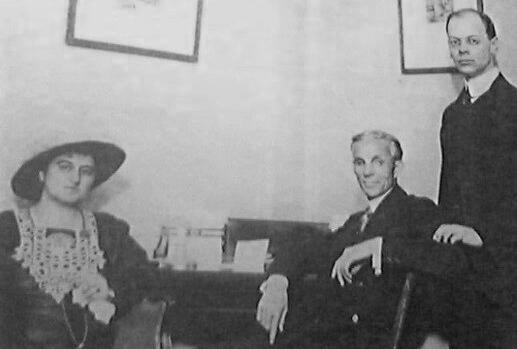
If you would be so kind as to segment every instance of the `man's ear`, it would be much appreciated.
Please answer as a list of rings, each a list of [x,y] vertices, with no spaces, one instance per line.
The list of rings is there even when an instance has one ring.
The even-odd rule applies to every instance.
[[[404,166],[403,162],[400,160],[396,160],[394,163],[394,167],[393,172],[394,178],[398,178],[398,177],[402,171]]]
[[[39,171],[38,174],[38,178],[41,183],[43,183],[45,178],[45,175],[43,171]]]
[[[499,44],[498,37],[496,36],[490,40],[490,52],[494,60],[495,60],[496,53],[498,52]]]

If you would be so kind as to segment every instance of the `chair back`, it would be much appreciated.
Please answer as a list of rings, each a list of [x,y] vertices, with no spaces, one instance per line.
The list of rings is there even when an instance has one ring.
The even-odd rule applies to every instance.
[[[162,344],[167,344],[167,338],[162,338],[161,330],[163,317],[166,307],[166,303],[162,301],[155,302],[151,302],[145,299],[142,302],[134,306],[130,312],[118,321],[116,326],[117,332],[113,349],[162,349]]]
[[[397,312],[395,318],[393,330],[393,342],[392,349],[399,349],[401,339],[403,331],[407,313],[409,306],[412,292],[415,287],[415,274],[409,271],[406,276],[405,282],[403,286],[400,299],[397,308]]]

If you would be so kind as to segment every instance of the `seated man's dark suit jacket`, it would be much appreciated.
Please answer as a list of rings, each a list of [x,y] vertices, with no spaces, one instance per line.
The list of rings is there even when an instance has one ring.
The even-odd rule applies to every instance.
[[[438,208],[431,200],[409,195],[396,185],[387,195],[370,218],[363,232],[360,231],[362,211],[352,215],[336,233],[317,241],[295,242],[278,254],[268,270],[268,274],[281,274],[287,276],[290,282],[289,310],[285,332],[280,335],[277,346],[292,348],[388,348],[391,341],[393,322],[407,271],[417,272],[417,284],[404,336],[403,348],[415,348],[422,342],[425,333],[442,332],[442,321],[450,309],[442,300],[450,282],[460,280],[470,269],[467,253],[478,253],[463,246],[435,243],[431,237],[441,221]],[[346,247],[379,236],[383,237],[382,266],[382,275],[375,278],[368,261],[356,277],[353,283],[342,288],[336,281],[329,278],[333,264]],[[303,290],[299,281],[303,274],[315,272],[320,275],[321,283],[316,290]]]

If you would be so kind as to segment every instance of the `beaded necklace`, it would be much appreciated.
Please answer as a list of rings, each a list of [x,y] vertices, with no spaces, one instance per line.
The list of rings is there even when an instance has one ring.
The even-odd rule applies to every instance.
[[[93,275],[97,275],[99,270],[103,267],[105,260],[98,243],[98,233],[95,218],[92,212],[83,211],[84,230],[75,233],[75,242],[66,249],[56,249],[52,241],[52,237],[47,236],[48,229],[44,227],[35,227],[28,209],[20,209],[16,214],[20,237],[20,244],[15,250],[14,259],[21,262],[23,268],[27,268],[38,284],[39,288],[52,296],[57,303],[61,302],[65,295],[74,289],[79,287]]]
[[[105,262],[103,252],[99,247],[97,226],[93,213],[86,211],[82,211],[83,223],[83,228],[80,232],[72,231],[73,241],[69,246],[56,248],[53,237],[48,234],[54,229],[43,227],[36,227],[30,215],[29,209],[20,209],[15,212],[20,236],[20,244],[15,250],[14,259],[21,262],[22,267],[26,268],[37,283],[40,289],[51,296],[61,307],[67,330],[74,344],[76,349],[84,348],[88,333],[88,320],[87,313],[83,308],[83,317],[84,329],[81,341],[75,336],[64,302],[64,297],[73,290],[82,286],[83,282],[92,276],[98,274],[98,270],[102,268]]]
[[[83,309],[83,318],[84,328],[83,335],[81,341],[78,341],[78,340],[75,335],[72,327],[64,304],[64,300],[60,302],[60,304],[63,314],[64,317],[67,330],[75,346],[75,349],[81,349],[84,347],[88,333],[89,328],[88,325],[88,320],[86,312]]]

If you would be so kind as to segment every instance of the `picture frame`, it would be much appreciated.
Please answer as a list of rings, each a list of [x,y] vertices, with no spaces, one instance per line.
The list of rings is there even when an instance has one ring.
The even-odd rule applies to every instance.
[[[401,72],[407,74],[450,73],[456,71],[450,57],[445,29],[446,19],[450,12],[463,8],[472,8],[483,12],[483,0],[398,0],[400,48]]]
[[[74,46],[168,59],[194,63],[198,61],[203,0],[70,0],[68,14],[66,37],[66,44]]]

